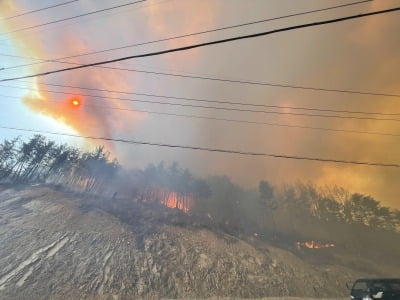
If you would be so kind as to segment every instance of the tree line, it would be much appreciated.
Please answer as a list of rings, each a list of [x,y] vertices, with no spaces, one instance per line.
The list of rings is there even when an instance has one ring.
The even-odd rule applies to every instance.
[[[43,135],[35,135],[28,141],[24,141],[19,137],[9,140],[4,140],[0,145],[0,179],[2,183],[8,183],[17,184],[37,182],[50,182],[76,188],[86,192],[93,192],[100,193],[106,189],[110,181],[114,178],[120,167],[117,161],[110,159],[110,154],[102,147],[97,147],[93,152],[84,152],[75,147],[72,147],[65,144],[57,144],[53,141],[47,140]]]

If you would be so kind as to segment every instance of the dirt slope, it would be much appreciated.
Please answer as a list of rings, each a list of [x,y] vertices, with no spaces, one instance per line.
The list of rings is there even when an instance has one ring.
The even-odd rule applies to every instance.
[[[160,298],[254,297],[283,296],[305,296],[319,298],[329,296],[346,296],[344,283],[364,274],[359,274],[343,267],[314,265],[308,264],[287,251],[265,245],[262,251],[239,239],[203,230],[195,230],[163,225],[156,231],[143,236],[143,228],[125,225],[118,219],[100,210],[81,211],[79,202],[74,196],[43,187],[18,190],[8,189],[0,192],[0,299],[130,299],[143,297]]]

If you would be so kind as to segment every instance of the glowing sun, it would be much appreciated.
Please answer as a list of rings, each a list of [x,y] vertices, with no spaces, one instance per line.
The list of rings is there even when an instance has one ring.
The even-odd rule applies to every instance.
[[[71,102],[72,106],[76,107],[80,106],[80,101],[77,99],[75,98],[71,100]]]

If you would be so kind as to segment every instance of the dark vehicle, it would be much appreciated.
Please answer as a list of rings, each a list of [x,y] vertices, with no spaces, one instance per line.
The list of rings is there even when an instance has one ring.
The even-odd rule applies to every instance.
[[[370,300],[374,299],[391,300],[400,300],[400,279],[358,279],[353,285],[351,291],[351,299],[358,300]]]

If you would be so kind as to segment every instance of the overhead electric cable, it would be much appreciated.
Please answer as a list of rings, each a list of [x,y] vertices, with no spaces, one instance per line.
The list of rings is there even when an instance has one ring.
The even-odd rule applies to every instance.
[[[268,22],[281,19],[289,18],[302,15],[310,14],[318,12],[326,11],[334,9],[352,6],[374,1],[375,0],[364,0],[355,2],[318,9],[297,13],[276,17],[243,23],[235,25],[227,26],[222,27],[214,29],[206,30],[198,32],[186,34],[145,42],[138,43],[134,44],[107,49],[100,50],[78,54],[49,60],[43,59],[31,58],[33,59],[40,60],[42,62],[19,65],[9,67],[5,69],[10,69],[27,66],[34,65],[46,62],[50,62],[69,63],[61,60],[79,57],[108,52],[130,48],[145,45],[177,39],[215,32],[231,29],[252,25]]]
[[[89,97],[103,99],[111,99],[124,101],[144,103],[165,105],[172,106],[186,107],[195,108],[208,109],[228,111],[255,113],[269,114],[286,115],[298,116],[309,117],[334,118],[345,119],[368,120],[381,121],[389,121],[400,122],[400,119],[390,118],[363,117],[359,116],[335,115],[320,114],[302,113],[285,112],[277,111],[272,111],[249,109],[228,107],[224,107],[201,105],[188,104],[180,103],[168,102],[154,101],[139,99],[133,99],[117,97],[107,97],[80,93],[79,95],[85,97]],[[57,93],[71,95],[76,95],[71,93],[54,91],[47,90],[47,92],[53,93]]]
[[[399,11],[400,7],[355,15],[354,15],[333,19],[309,23],[287,27],[248,35],[243,35],[224,39],[216,40],[209,42],[199,43],[186,46],[153,52],[122,57],[114,59],[96,62],[73,67],[65,68],[39,73],[23,76],[1,79],[0,82],[36,77],[41,76],[46,76],[52,74],[69,71],[117,62],[136,58],[140,58],[156,56],[172,53],[179,52],[202,47],[231,42],[239,40],[254,38],[269,35],[276,33],[318,26],[340,22],[376,15],[389,13]]]
[[[158,72],[154,71],[143,70],[123,68],[106,66],[94,66],[97,68],[126,71],[148,74],[157,75],[168,76],[193,79],[208,80],[212,81],[232,83],[254,85],[275,87],[282,88],[286,88],[295,89],[316,91],[323,92],[329,92],[351,94],[355,94],[371,96],[380,96],[385,97],[400,98],[400,94],[383,92],[372,92],[356,90],[334,89],[309,86],[292,85],[288,84],[274,83],[254,81],[247,80],[233,79],[217,77],[210,77],[190,75],[175,73]],[[76,65],[80,66],[83,64],[68,62],[63,62],[63,63],[72,65]],[[12,56],[7,54],[6,56]],[[40,84],[45,84],[43,83],[37,83]],[[19,80],[23,82],[25,81]]]
[[[160,147],[178,149],[196,150],[210,152],[216,152],[228,154],[235,154],[247,156],[253,156],[290,159],[295,160],[300,160],[335,163],[359,165],[364,165],[384,167],[391,167],[400,168],[400,164],[394,163],[371,162],[365,161],[344,160],[338,159],[325,158],[302,156],[281,154],[244,151],[229,149],[224,149],[205,147],[182,145],[163,143],[158,143],[145,141],[122,139],[108,137],[86,136],[81,135],[39,130],[4,126],[0,126],[0,128],[10,130],[48,134],[62,136],[81,138],[95,140],[100,140],[117,142],[138,145],[143,145]]]
[[[57,7],[63,6],[69,4],[70,4],[81,0],[71,0],[73,1],[69,1],[61,3],[55,5],[49,6],[42,8],[26,12],[11,16],[2,18],[0,18],[0,20],[8,20],[19,17],[34,13],[50,9]]]
[[[244,80],[226,79],[228,78],[211,77],[197,76],[181,74],[150,71],[133,69],[119,68],[110,67],[102,66],[95,66],[101,68],[119,70],[129,71],[149,74],[169,76],[185,78],[206,80],[233,83],[254,85],[267,86],[283,88],[297,89],[304,90],[309,90],[323,92],[329,92],[351,94],[356,94],[370,96],[380,96],[385,97],[400,98],[400,94],[383,92],[372,92],[356,90],[333,89],[317,87],[309,86],[292,85],[288,84],[273,83],[254,81]],[[38,84],[61,86],[63,85],[58,85],[38,82]],[[87,89],[89,88],[83,87],[75,87],[78,88]],[[70,63],[75,65],[79,65],[81,64]],[[30,82],[28,81],[18,80],[24,82]],[[115,92],[119,91],[112,91]]]
[[[146,110],[136,109],[126,109],[118,107],[103,106],[95,105],[90,105],[85,104],[84,106],[94,107],[98,107],[102,109],[107,109],[123,111],[127,111],[150,114],[161,115],[176,117],[180,117],[192,119],[200,119],[226,122],[259,125],[291,128],[323,131],[344,133],[361,134],[383,136],[400,137],[400,134],[389,133],[379,132],[374,132],[357,130],[347,129],[330,128],[322,127],[317,127],[302,125],[296,125],[277,123],[266,122],[252,121],[240,119],[221,118],[187,114],[170,113],[164,112]],[[19,99],[21,98],[19,97],[7,95],[0,95],[0,97],[5,97]],[[64,101],[50,100],[45,100],[52,102],[61,103]]]
[[[65,21],[90,15],[110,10],[118,8],[124,7],[142,2],[148,1],[146,0],[138,0],[136,1],[127,3],[115,6],[86,13],[74,16],[56,20],[44,23],[31,26],[18,29],[14,30],[4,33],[0,33],[0,36],[7,35],[14,33],[28,30],[40,27]]]
[[[250,103],[234,101],[225,101],[211,99],[184,97],[173,96],[167,95],[162,95],[149,93],[127,92],[103,89],[93,88],[89,88],[77,86],[61,85],[57,84],[53,84],[37,83],[43,85],[81,89],[94,91],[98,91],[110,93],[115,93],[131,95],[136,95],[150,97],[170,99],[181,100],[185,100],[197,102],[214,103],[218,104],[231,105],[235,105],[255,107],[260,107],[281,109],[302,110],[310,111],[327,112],[354,114],[374,115],[391,116],[400,116],[400,112],[393,113],[389,113],[366,111],[341,110],[335,109],[326,109],[314,107],[308,107],[272,105],[264,104]],[[40,92],[40,91],[61,94],[71,95],[75,95],[76,93],[43,89],[37,89],[25,87],[13,86],[0,84],[0,87],[12,88],[15,89],[35,91]],[[100,98],[104,99],[108,99],[109,97],[98,95],[84,95],[86,96]],[[32,83],[28,81],[24,81],[22,82]],[[112,98],[117,100],[120,98]],[[123,100],[128,101],[124,97]]]
[[[175,0],[160,0],[158,1],[153,1],[149,5],[148,1],[137,7],[133,7],[129,9],[113,11],[107,12],[100,15],[94,15],[91,17],[80,19],[76,19],[76,21],[70,21],[63,24],[61,23],[57,25],[49,27],[44,27],[36,30],[36,35],[44,31],[55,30],[62,30],[62,28],[70,27],[76,24],[83,24],[89,22],[96,23],[101,22],[101,19],[105,18],[112,15],[118,15],[126,14],[133,11],[146,8],[157,5],[172,1],[177,1]],[[19,48],[26,49],[30,50],[28,46],[18,45]],[[4,44],[8,39],[1,39],[0,43]],[[11,47],[11,45],[1,45],[0,46]]]

